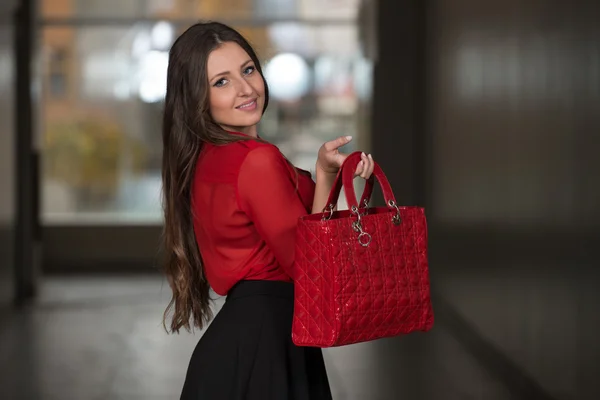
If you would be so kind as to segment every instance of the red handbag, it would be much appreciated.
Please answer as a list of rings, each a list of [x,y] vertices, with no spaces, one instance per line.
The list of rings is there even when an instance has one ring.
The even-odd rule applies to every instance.
[[[360,153],[356,152],[348,156],[338,173],[324,212],[301,217],[298,222],[294,271],[295,288],[292,339],[297,346],[334,347],[405,334],[415,331],[429,331],[433,325],[433,310],[430,297],[430,287],[427,251],[427,225],[423,207],[398,206],[388,180],[379,165],[375,164],[373,176],[379,182],[387,207],[367,207],[372,191],[373,177],[368,181],[359,206],[353,187],[354,172],[360,160]],[[333,211],[343,186],[349,210]]]

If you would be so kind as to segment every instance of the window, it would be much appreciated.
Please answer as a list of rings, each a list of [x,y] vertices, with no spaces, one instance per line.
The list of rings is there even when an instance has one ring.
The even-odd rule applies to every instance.
[[[263,14],[264,9],[274,3],[267,0],[236,0],[239,12],[231,14],[225,0],[187,1],[139,1],[136,9],[127,8],[122,16],[107,2],[42,0],[42,10],[49,10],[44,14],[41,46],[48,55],[43,66],[47,96],[40,110],[44,142],[42,160],[43,203],[42,216],[45,223],[96,220],[119,224],[134,221],[161,223],[161,116],[169,49],[177,34],[188,27],[190,15],[236,21],[235,27],[252,42],[262,60],[267,80],[271,88],[271,101],[260,127],[261,135],[277,144],[292,161],[302,168],[313,170],[317,150],[321,143],[341,135],[364,136],[368,112],[364,106],[370,96],[370,63],[362,57],[353,10],[357,7],[356,0],[326,0],[341,7],[342,15],[332,15],[330,20],[320,21],[306,12],[308,0],[288,0],[278,3],[278,13]],[[60,8],[61,20],[49,12]],[[160,20],[137,20],[149,16]],[[69,10],[68,3],[76,5]]]
[[[51,97],[59,99],[65,97],[67,93],[67,73],[68,69],[67,56],[67,50],[60,48],[53,49],[50,49],[50,53],[48,63],[48,90]]]

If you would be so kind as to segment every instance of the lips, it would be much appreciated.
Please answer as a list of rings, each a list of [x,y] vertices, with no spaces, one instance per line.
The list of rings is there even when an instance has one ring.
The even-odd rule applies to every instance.
[[[256,100],[258,99],[252,99],[236,107],[236,109],[244,109],[253,108],[256,104]]]

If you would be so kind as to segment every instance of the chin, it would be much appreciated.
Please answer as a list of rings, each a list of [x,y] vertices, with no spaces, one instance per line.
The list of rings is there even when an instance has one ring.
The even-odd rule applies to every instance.
[[[251,113],[246,113],[239,115],[240,111],[236,110],[234,112],[227,115],[223,115],[224,118],[217,119],[216,121],[219,125],[223,126],[227,126],[234,130],[239,131],[243,130],[243,128],[251,127],[257,125],[261,121],[262,117],[262,105],[261,103],[260,108]]]
[[[247,127],[256,125],[260,122],[262,115],[258,115],[254,116],[249,116],[245,118],[240,119],[236,122],[236,126]]]

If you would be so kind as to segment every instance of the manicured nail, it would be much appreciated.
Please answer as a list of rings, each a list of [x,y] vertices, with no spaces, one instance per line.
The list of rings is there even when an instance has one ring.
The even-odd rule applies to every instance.
[[[366,155],[363,151],[362,154],[361,152],[362,156],[366,157]]]
[[[372,155],[370,154],[368,155],[369,159],[372,159]]]
[[[348,141],[352,140],[352,136],[347,136],[345,137],[347,141]]]

